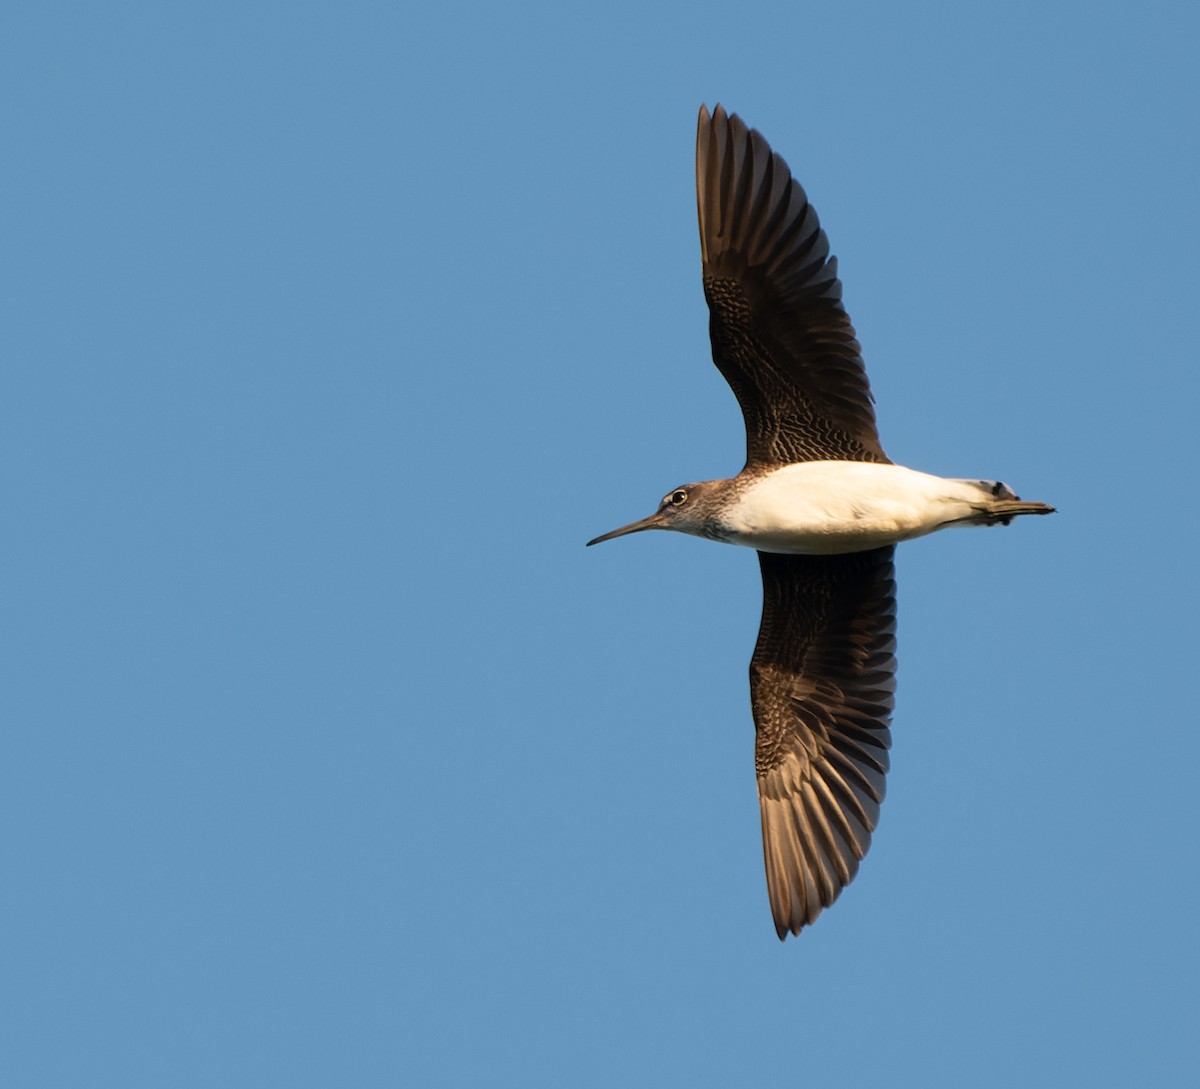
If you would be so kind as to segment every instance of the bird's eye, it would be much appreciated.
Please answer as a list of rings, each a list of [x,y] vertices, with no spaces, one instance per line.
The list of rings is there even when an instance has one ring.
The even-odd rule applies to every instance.
[[[669,498],[669,503],[673,506],[678,507],[684,504],[687,499],[687,492],[682,489],[678,489],[671,494]]]

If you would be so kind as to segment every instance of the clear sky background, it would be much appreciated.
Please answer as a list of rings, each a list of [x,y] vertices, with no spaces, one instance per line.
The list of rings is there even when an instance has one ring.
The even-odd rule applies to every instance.
[[[1200,19],[1194,3],[685,4],[9,3],[0,16],[0,466],[3,476],[0,728],[0,1069],[13,1086],[1189,1086],[1198,1083],[1197,359]],[[736,473],[744,456],[740,414],[709,357],[692,186],[696,111],[719,100],[765,134],[807,187],[836,251],[892,458],[933,473],[998,477],[1061,513],[1001,530],[951,532],[900,548],[900,675],[890,790],[873,848],[853,886],[799,941],[775,939],[762,871],[746,673],[761,604],[752,553],[658,533],[584,550],[586,539],[645,513],[675,484]]]

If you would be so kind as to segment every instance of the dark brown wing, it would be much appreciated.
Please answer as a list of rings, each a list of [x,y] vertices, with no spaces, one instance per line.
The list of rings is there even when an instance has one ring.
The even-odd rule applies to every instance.
[[[766,466],[826,459],[888,462],[879,441],[870,391],[854,329],[840,301],[842,290],[828,242],[802,187],[760,134],[717,106],[712,116],[701,107],[697,141],[697,192],[705,293],[710,310],[710,332],[714,361],[732,388],[742,408],[747,431],[747,466]]]
[[[764,587],[763,621],[751,665],[751,698],[757,733],[756,755],[768,892],[779,938],[812,922],[850,882],[868,848],[885,790],[895,673],[895,625],[894,546],[866,552],[835,556],[806,556],[759,553]]]

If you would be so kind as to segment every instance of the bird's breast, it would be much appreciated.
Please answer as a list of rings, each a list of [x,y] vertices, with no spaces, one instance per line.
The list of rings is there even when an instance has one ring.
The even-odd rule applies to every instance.
[[[968,515],[973,494],[964,489],[965,482],[940,478],[895,465],[857,462],[827,461],[792,464],[744,478],[735,500],[722,512],[721,521],[726,540],[769,552],[821,555],[864,551],[923,535]]]

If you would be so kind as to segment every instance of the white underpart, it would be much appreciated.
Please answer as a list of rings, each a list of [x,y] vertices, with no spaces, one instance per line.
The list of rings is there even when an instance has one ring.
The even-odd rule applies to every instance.
[[[941,478],[895,465],[839,461],[823,461],[786,465],[757,480],[740,494],[738,503],[723,513],[722,522],[731,542],[770,552],[809,554],[833,554],[866,550],[925,535],[978,514],[992,498],[991,482]]]

